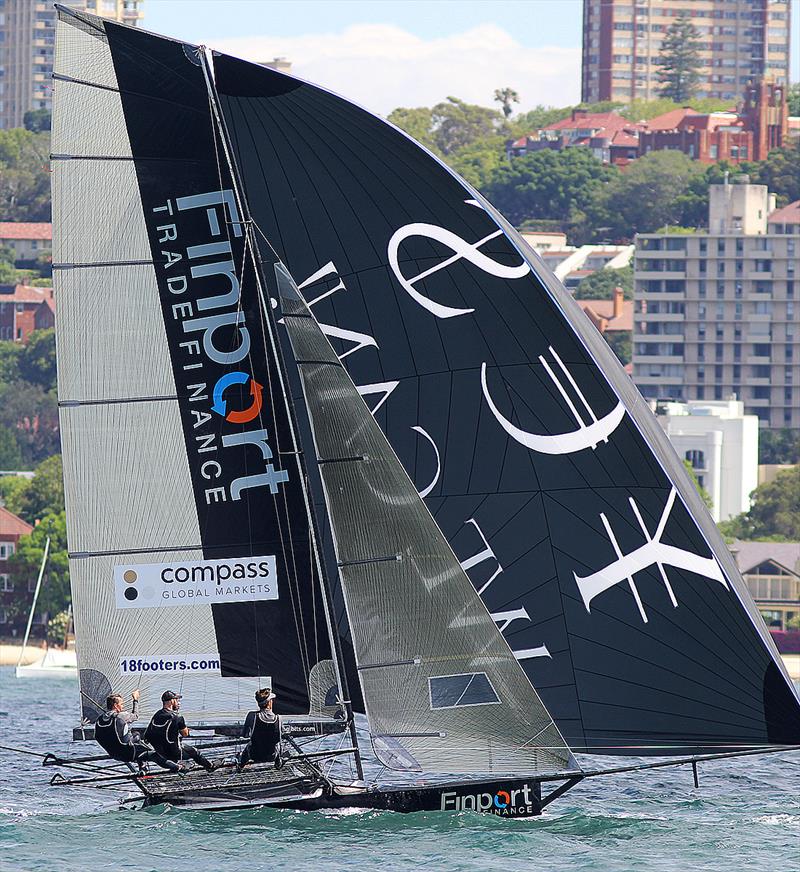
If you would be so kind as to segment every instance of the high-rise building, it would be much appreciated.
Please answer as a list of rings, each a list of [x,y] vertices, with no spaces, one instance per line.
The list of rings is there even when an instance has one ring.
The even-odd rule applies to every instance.
[[[774,201],[765,186],[751,185],[744,176],[729,183],[710,186],[709,229],[703,232],[642,234],[636,237],[633,378],[644,396],[652,399],[725,400],[733,395],[742,400],[746,413],[758,416],[761,426],[800,428],[800,351],[798,347],[798,303],[800,260],[800,217],[796,204],[769,214]]]
[[[30,110],[51,109],[52,103],[51,76],[54,56],[56,11],[51,0],[0,0],[0,129],[23,126],[25,113]],[[81,11],[89,12],[127,24],[135,25],[143,18],[142,0],[62,0],[63,4]]]
[[[700,80],[696,96],[735,101],[743,95],[749,82],[760,78],[787,85],[790,59],[790,0],[583,0],[582,101],[592,103],[608,100],[628,102],[636,98],[653,99],[659,96],[658,72],[661,44],[668,28],[681,13],[687,13],[700,35]]]

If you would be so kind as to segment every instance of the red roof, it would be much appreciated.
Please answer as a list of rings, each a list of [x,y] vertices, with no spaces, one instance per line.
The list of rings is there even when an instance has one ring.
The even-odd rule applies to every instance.
[[[4,507],[0,507],[0,536],[19,535],[25,535],[30,533],[33,529],[33,527],[11,512]]]
[[[653,118],[645,123],[648,131],[656,131],[673,130],[678,128],[679,123],[689,116],[696,116],[700,114],[689,107],[682,108],[673,110]]]
[[[800,200],[797,200],[771,213],[768,217],[768,223],[796,224],[800,224]]]
[[[587,300],[585,299],[576,301],[587,314],[594,315],[596,320],[601,318],[607,321],[606,332],[621,331],[631,331],[633,327],[633,309],[634,305],[632,300],[624,300],[622,304],[622,313],[615,319],[613,315],[614,307],[614,299]]]
[[[33,223],[31,222],[0,222],[0,239],[7,240],[43,240],[50,241],[52,238],[52,224],[48,222]]]
[[[603,129],[609,131],[628,129],[635,130],[637,125],[616,113],[610,112],[606,113],[590,113],[574,115],[543,127],[542,130],[596,130]]]
[[[33,304],[45,303],[49,305],[48,301],[53,299],[53,288],[32,287],[23,285],[16,285],[11,293],[3,293],[0,290],[0,303],[35,303]]]

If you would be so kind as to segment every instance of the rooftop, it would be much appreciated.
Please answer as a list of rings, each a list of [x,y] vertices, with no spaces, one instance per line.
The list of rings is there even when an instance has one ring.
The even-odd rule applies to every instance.
[[[7,240],[43,240],[50,241],[52,238],[52,224],[48,222],[0,222],[0,239]]]
[[[730,547],[735,554],[738,566],[742,573],[748,572],[767,560],[771,560],[800,576],[800,542],[756,542],[736,540]]]
[[[795,224],[800,224],[800,199],[770,213],[767,219],[768,223]]]
[[[50,287],[34,287],[23,285],[0,285],[0,303],[44,303],[54,310],[53,299],[53,289]]]
[[[19,535],[27,535],[33,530],[32,526],[4,507],[0,507],[0,536]]]

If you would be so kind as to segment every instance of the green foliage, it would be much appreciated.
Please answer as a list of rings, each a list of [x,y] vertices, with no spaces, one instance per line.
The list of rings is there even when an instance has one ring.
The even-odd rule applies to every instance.
[[[631,239],[636,233],[651,232],[666,224],[683,224],[684,205],[682,198],[693,179],[703,174],[703,166],[692,160],[681,152],[671,151],[650,152],[629,165],[624,173],[617,173],[600,193],[591,210],[592,224],[596,226],[608,226],[611,239]]]
[[[23,588],[31,580],[35,580],[39,571],[47,538],[51,539],[50,550],[39,600],[39,610],[57,613],[68,608],[70,596],[65,514],[62,510],[45,515],[29,535],[21,537],[15,554],[10,561],[11,573],[15,579],[18,588]]]
[[[448,158],[448,165],[458,173],[468,182],[479,190],[484,190],[502,167],[508,165],[508,159],[505,152],[505,136],[496,136],[477,141],[460,149]]]
[[[701,46],[699,40],[700,34],[687,13],[682,12],[667,29],[660,51],[658,79],[662,86],[660,94],[664,97],[679,103],[690,100],[699,82],[699,69],[703,65],[699,54]]]
[[[783,205],[800,199],[800,142],[796,141],[792,144],[778,149],[772,150],[764,161],[749,163],[741,165],[739,171],[748,173],[754,183],[766,185],[770,192],[777,194],[778,205]]]
[[[707,508],[711,509],[713,506],[713,502],[710,496],[704,487],[700,485],[700,483],[689,460],[684,459],[683,464],[689,476],[693,482],[696,488]]]
[[[37,385],[46,391],[55,388],[56,375],[55,330],[50,328],[32,332],[19,358],[19,375],[24,380]]]
[[[785,428],[778,430],[763,430],[759,432],[759,464],[800,464],[800,431]]]
[[[586,149],[573,148],[561,151],[543,150],[513,160],[498,167],[482,191],[488,198],[512,223],[520,224],[530,218],[542,219],[575,220],[577,210],[583,210],[598,195],[604,184],[619,173],[615,168],[605,166]]]
[[[22,476],[2,476],[0,479],[0,502],[10,511],[18,515],[23,511],[23,501],[24,495],[30,486],[30,480]]]
[[[18,272],[11,262],[0,261],[0,284],[5,285],[14,285],[19,283],[19,276]]]
[[[788,114],[791,116],[800,116],[800,83],[795,83],[790,85],[787,91],[787,100]]]
[[[15,500],[18,510],[14,512],[31,524],[49,514],[63,512],[64,506],[63,474],[61,456],[56,454],[39,464],[32,479],[26,480],[27,486],[15,495]]]
[[[48,621],[47,630],[48,638],[54,642],[60,644],[64,642],[66,636],[69,631],[72,621],[69,609],[60,611],[52,618]]]
[[[632,300],[634,290],[633,267],[629,265],[618,269],[600,269],[583,279],[573,293],[574,298],[579,300],[596,299],[613,299],[615,287],[622,287],[625,299]]]
[[[714,98],[695,98],[679,102],[663,97],[654,100],[635,99],[618,111],[622,116],[633,122],[646,121],[656,117],[687,106],[702,114],[729,110],[733,108],[730,101],[725,101]]]
[[[48,166],[50,146],[48,132],[35,133],[19,128],[0,130],[0,215],[7,221],[50,221],[50,177]]]
[[[15,433],[22,456],[22,467],[28,468],[59,451],[59,426],[57,404],[55,390],[44,391],[41,386],[21,380],[0,384],[0,426],[7,428]]]
[[[388,120],[402,129],[439,156],[451,155],[472,144],[498,135],[507,136],[510,130],[505,123],[503,115],[495,110],[468,103],[454,97],[449,98],[431,108],[399,108],[390,113]]]
[[[418,142],[439,156],[440,154],[432,132],[433,122],[433,114],[431,108],[420,107],[416,108],[397,108],[390,113],[387,120],[407,133]]]
[[[608,344],[623,365],[630,363],[632,356],[632,331],[611,331],[603,334]]]
[[[24,113],[23,122],[25,129],[35,133],[49,131],[51,130],[51,123],[52,119],[51,114],[47,109],[40,109],[36,110],[30,110]]]
[[[798,541],[800,535],[800,466],[780,472],[771,482],[763,484],[756,488],[752,495],[752,504],[750,510],[720,525],[723,534],[741,539],[753,540],[762,539]]]
[[[443,155],[449,155],[466,146],[502,131],[506,132],[502,115],[497,111],[465,102],[455,97],[448,97],[447,100],[434,106],[432,110],[432,130],[437,147]]]
[[[22,456],[19,445],[16,438],[16,434],[6,426],[0,426],[0,470],[7,471],[14,471],[19,470],[22,466]]]
[[[506,87],[507,88],[497,89],[494,92],[494,101],[501,104],[502,112],[507,120],[514,110],[512,104],[520,102],[519,94],[512,88]]]
[[[786,622],[786,628],[792,630],[800,630],[800,614],[796,614],[795,616],[790,619]]]

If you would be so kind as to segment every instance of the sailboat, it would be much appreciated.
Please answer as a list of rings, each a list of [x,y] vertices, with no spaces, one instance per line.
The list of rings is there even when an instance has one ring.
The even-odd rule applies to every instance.
[[[75,652],[66,647],[66,641],[63,649],[55,648],[48,646],[43,654],[30,663],[23,664],[41,589],[50,548],[50,537],[46,540],[25,632],[15,670],[15,678],[77,678],[77,661]]]
[[[289,746],[283,763],[179,776],[106,771],[54,777],[58,784],[135,783],[144,802],[203,808],[266,805],[293,808],[469,809],[508,816],[534,815],[585,777],[799,746],[800,699],[726,547],[651,412],[600,336],[531,249],[486,200],[403,132],[338,96],[286,74],[59,6],[55,67],[52,164],[58,380],[71,579],[80,677],[81,719],[73,737],[87,740],[110,692],[140,691],[143,719],[155,710],[164,688],[182,693],[187,722],[208,732],[210,753],[235,742],[256,688],[272,687]],[[599,770],[577,764],[576,753],[670,756],[670,760]],[[355,713],[364,712],[377,774],[364,773]],[[99,758],[48,756],[46,763],[86,770]]]

